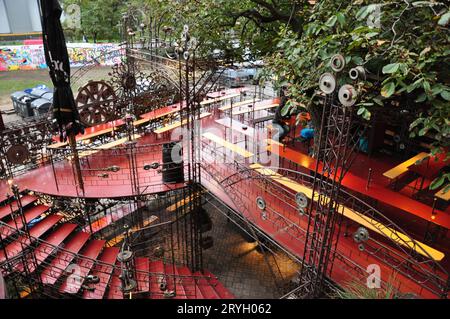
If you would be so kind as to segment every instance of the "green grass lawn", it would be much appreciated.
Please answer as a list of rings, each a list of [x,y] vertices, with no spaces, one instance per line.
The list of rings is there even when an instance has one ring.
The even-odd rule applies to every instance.
[[[12,93],[16,91],[21,91],[28,88],[34,87],[41,84],[47,85],[48,87],[52,87],[52,84],[50,80],[46,81],[30,79],[18,79],[16,80],[11,80],[7,81],[1,80],[0,83],[0,96],[8,95],[8,96]]]
[[[0,99],[8,97],[11,93],[33,87],[37,85],[42,84],[52,87],[52,83],[47,70],[38,70],[28,71],[8,71],[0,72]]]

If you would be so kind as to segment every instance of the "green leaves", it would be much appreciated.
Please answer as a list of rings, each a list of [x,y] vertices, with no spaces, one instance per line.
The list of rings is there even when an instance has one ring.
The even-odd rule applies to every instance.
[[[438,22],[438,24],[442,26],[446,26],[449,23],[450,19],[450,11],[448,11],[448,12],[441,16],[441,17]]]
[[[325,25],[329,27],[333,27],[335,24],[337,20],[337,16],[335,15],[331,17],[330,17],[325,24]]]
[[[336,13],[338,14],[332,16],[326,21],[325,25],[331,28],[332,26],[333,28],[336,24],[337,21],[342,29],[345,25],[346,20],[344,14],[340,12]]]
[[[447,101],[450,101],[450,91],[444,90],[446,91],[443,91],[440,93],[441,97]]]
[[[356,17],[357,20],[362,20],[364,19],[371,13],[380,5],[377,4],[373,4],[363,7],[357,12]]]
[[[363,105],[369,106],[373,106],[373,103],[362,103],[359,105],[361,105],[357,112],[357,115],[362,117],[362,118],[366,120],[370,120],[371,114],[371,112],[364,106]]]
[[[356,105],[357,114],[362,118],[367,119],[376,112],[398,112],[408,103],[412,123],[410,128],[411,136],[427,135],[434,138],[433,149],[440,147],[449,147],[450,127],[450,86],[448,82],[448,58],[450,51],[447,28],[450,22],[450,11],[434,1],[360,1],[320,1],[320,5],[308,6],[308,12],[304,12],[306,23],[302,27],[303,32],[297,33],[279,32],[282,43],[279,49],[280,53],[274,56],[270,68],[276,74],[283,75],[298,88],[298,93],[292,96],[293,100],[313,107],[315,103],[310,93],[317,88],[317,81],[321,74],[330,70],[328,61],[331,55],[338,52],[344,56],[348,68],[363,64],[369,75],[366,80],[358,83],[362,103]],[[371,20],[382,5],[381,28],[371,27]],[[299,40],[294,46],[289,45],[292,39]],[[434,10],[430,10],[431,2]],[[401,119],[408,120],[400,115]]]
[[[391,74],[396,73],[400,66],[400,63],[393,63],[391,64],[385,65],[382,70],[383,74]]]
[[[450,180],[450,174],[444,174],[439,177],[433,180],[433,181],[430,185],[430,189],[433,190],[435,190],[439,188],[443,185],[446,180]],[[447,187],[448,189],[448,186]]]
[[[344,28],[346,20],[344,15],[340,12],[339,12],[336,14],[337,20],[342,28],[343,26]]]
[[[391,96],[395,93],[396,84],[393,82],[389,82],[383,86],[381,90],[381,95],[386,98],[390,97]]]

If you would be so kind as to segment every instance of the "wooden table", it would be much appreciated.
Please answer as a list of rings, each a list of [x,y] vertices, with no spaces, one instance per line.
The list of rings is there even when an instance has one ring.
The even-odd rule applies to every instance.
[[[418,163],[414,162],[408,166],[408,170],[412,171],[423,177],[430,179],[433,179],[438,176],[440,171],[450,163],[447,161],[445,161],[445,155],[443,154],[436,156],[431,156],[429,153],[427,157],[426,157]]]
[[[208,93],[207,96],[209,98],[216,98],[218,97],[236,93],[241,93],[245,92],[250,91],[250,89],[246,87],[239,87],[241,88],[236,88],[219,91]]]
[[[408,171],[408,167],[414,164],[418,161],[422,160],[428,156],[429,156],[429,154],[424,152],[422,152],[404,162],[403,162],[391,169],[383,173],[383,175],[391,180],[393,180],[397,178],[401,175]]]
[[[166,107],[154,110],[144,114],[139,115],[143,119],[147,119],[152,120],[159,119],[166,116],[174,114],[180,111],[181,110],[180,103],[177,103]],[[185,103],[183,103],[183,108],[185,108]]]
[[[423,256],[428,257],[429,254],[434,260],[439,261],[445,257],[445,254],[421,242],[415,241],[416,245],[410,241],[408,236],[382,224],[377,221],[343,205],[339,205],[336,211],[353,221],[399,244],[415,251]],[[282,185],[290,189],[296,193],[301,192],[305,194],[311,200],[313,193],[312,189],[296,182],[258,164],[251,164],[250,168],[261,174],[270,178]],[[318,200],[314,197],[314,201]],[[327,197],[326,200],[330,200]]]

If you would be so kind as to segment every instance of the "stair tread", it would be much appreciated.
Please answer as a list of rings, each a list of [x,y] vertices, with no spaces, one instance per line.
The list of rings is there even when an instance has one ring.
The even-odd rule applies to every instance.
[[[174,299],[187,299],[185,291],[183,287],[180,283],[176,281],[176,274],[177,276],[176,265],[174,268],[173,264],[165,264],[165,272],[168,276],[167,277],[167,287],[169,291],[175,291],[175,295]]]
[[[205,275],[198,271],[193,274],[200,277],[197,281],[197,285],[199,288],[202,294],[205,299],[220,299],[219,295],[211,285],[205,276]]]
[[[74,235],[64,247],[65,251],[60,251],[48,266],[44,270],[41,274],[41,279],[44,284],[54,285],[56,282],[64,272],[64,271],[74,258],[74,254],[78,254],[78,253],[89,239],[90,235],[84,232],[79,232]]]
[[[45,243],[41,243],[33,252],[36,260],[37,266],[41,265],[44,260],[55,251],[60,244],[74,231],[77,226],[76,224],[71,224],[67,223],[60,226],[45,239]],[[31,257],[26,260],[29,272],[33,272],[35,269],[35,264]],[[18,271],[24,271],[24,266],[21,262],[18,266]]]
[[[0,208],[0,220],[10,215],[11,213],[11,206],[14,212],[18,209],[18,204],[16,199],[9,204],[8,203]],[[34,196],[28,194],[21,197],[21,201],[22,207],[24,207],[36,201],[38,199]]]
[[[6,250],[9,259],[15,257],[21,253],[26,246],[27,248],[30,244],[30,240],[26,236],[22,235],[15,241],[5,247],[5,250],[0,250],[0,262],[6,261],[6,257],[4,251]],[[42,236],[48,230],[59,222],[62,218],[62,216],[52,215],[47,217],[31,228],[29,232],[31,237],[38,238]]]
[[[133,204],[126,204],[119,207],[112,213],[100,218],[88,225],[82,230],[89,231],[92,229],[92,232],[95,233],[111,225],[121,219],[135,212],[138,208],[134,202]]]
[[[112,276],[108,291],[107,298],[108,299],[124,299],[122,290],[121,289],[121,281],[119,277],[121,272],[120,264],[118,261],[116,264],[116,268],[113,273]]]
[[[165,274],[164,265],[162,261],[152,261],[149,263],[150,279],[150,294],[149,298],[154,299],[160,299],[164,298],[163,293],[164,292],[160,290],[160,283],[162,278],[165,278]]]
[[[148,258],[144,258],[143,257],[135,259],[137,273],[136,274],[136,279],[138,283],[138,291],[145,292],[149,292],[150,288],[150,277],[148,273],[149,271],[149,265],[150,263]]]
[[[87,258],[81,258],[77,261],[76,266],[73,270],[78,270],[78,273],[74,272],[74,274],[66,278],[62,284],[59,290],[60,292],[74,294],[78,293],[84,281],[84,279],[90,272],[94,265],[94,261],[98,256],[102,250],[105,243],[105,240],[91,240],[84,249],[81,255]]]
[[[12,219],[6,223],[7,225],[11,227],[11,228],[4,227],[1,231],[1,235],[4,239],[10,236],[14,233],[15,233],[17,229],[21,230],[24,226],[21,218],[19,217],[14,218],[16,219]],[[48,211],[49,207],[44,205],[36,205],[38,206],[33,206],[29,208],[26,208],[26,210],[24,214],[25,221],[28,223],[42,214]]]
[[[111,279],[114,268],[113,265],[115,264],[117,256],[121,250],[117,247],[108,247],[110,248],[105,248],[99,259],[99,261],[106,264],[106,265],[97,264],[94,268],[92,272],[92,276],[98,276],[99,282],[95,284],[90,284],[91,288],[92,287],[96,289],[93,291],[85,290],[83,293],[83,299],[102,299],[104,296],[107,288]]]
[[[181,282],[185,289],[187,298],[190,299],[202,299],[204,298],[200,290],[196,284],[195,282],[195,278],[189,268],[185,266],[178,268],[178,273],[183,276],[192,276],[192,277],[181,278]]]
[[[216,276],[215,276],[210,272],[206,270],[204,271],[205,275],[208,275],[214,278],[214,279],[210,280],[213,285],[215,290],[219,295],[221,299],[234,299],[235,297],[217,278]]]

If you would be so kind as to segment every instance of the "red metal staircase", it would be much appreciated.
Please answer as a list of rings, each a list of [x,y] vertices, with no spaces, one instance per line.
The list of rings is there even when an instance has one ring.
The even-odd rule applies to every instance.
[[[152,299],[172,298],[185,299],[204,299],[235,298],[232,294],[223,286],[215,276],[206,271],[192,273],[188,268],[165,263],[159,260],[153,261],[143,257],[135,257],[134,261],[137,286],[131,293],[124,294],[121,289],[121,265],[116,260],[120,251],[119,247],[106,247],[106,241],[94,239],[87,233],[79,230],[76,224],[62,222],[62,216],[51,212],[48,206],[37,203],[37,197],[23,194],[20,201],[22,208],[21,216],[19,216],[20,205],[13,199],[4,200],[0,205],[0,269],[5,277],[14,273],[26,273],[40,279],[34,285],[45,289],[50,295],[95,299],[147,298]],[[24,219],[28,226],[25,232]]]

